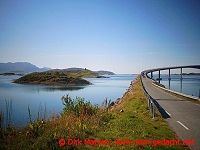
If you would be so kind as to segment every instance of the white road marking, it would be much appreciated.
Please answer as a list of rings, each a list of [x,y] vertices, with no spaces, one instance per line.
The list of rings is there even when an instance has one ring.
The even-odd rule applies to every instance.
[[[179,121],[176,122],[178,123],[187,130],[189,130],[189,128],[184,125],[184,124]]]
[[[165,110],[166,113],[170,116],[172,115],[167,111]]]

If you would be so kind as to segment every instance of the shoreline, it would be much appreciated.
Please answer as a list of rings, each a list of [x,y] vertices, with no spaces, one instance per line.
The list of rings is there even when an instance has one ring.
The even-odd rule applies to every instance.
[[[121,98],[119,98],[112,102],[114,102],[114,105],[111,106],[110,110],[112,110],[119,105],[120,105],[125,98],[126,96],[134,94],[133,93],[133,88],[135,81],[136,83],[137,78],[137,77],[133,80],[132,80],[129,86],[123,94]]]
[[[12,130],[7,131],[1,130],[3,137],[1,140],[2,144],[1,146],[5,149],[15,149],[20,147],[20,149],[52,149],[52,146],[59,146],[58,143],[59,139],[63,138],[64,139],[74,138],[83,139],[91,138],[96,139],[102,139],[106,140],[111,139],[115,141],[119,139],[126,139],[130,140],[139,139],[177,139],[176,135],[171,130],[165,121],[159,116],[158,116],[153,120],[150,115],[149,111],[147,108],[147,102],[143,92],[141,86],[140,78],[136,77],[131,83],[129,87],[117,103],[110,110],[107,106],[102,109],[77,97],[75,99],[71,99],[68,95],[61,97],[64,101],[65,106],[60,116],[53,116],[46,120],[44,120],[41,118],[37,120],[33,120],[28,123],[26,127],[18,129],[12,128]],[[112,144],[107,147],[103,145],[96,145],[101,149],[128,149],[132,148],[137,149],[141,146],[139,145],[116,145]],[[89,145],[67,145],[66,143],[65,148],[89,149],[93,149],[97,146]],[[174,150],[184,149],[183,146],[178,145],[173,146]],[[158,147],[165,148],[166,146],[161,145]],[[154,146],[148,145],[148,147],[153,148]],[[29,113],[29,118],[31,115]]]

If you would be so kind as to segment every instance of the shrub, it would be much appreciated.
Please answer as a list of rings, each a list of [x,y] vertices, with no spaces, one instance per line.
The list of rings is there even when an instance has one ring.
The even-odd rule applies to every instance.
[[[90,102],[86,101],[84,100],[86,99],[79,97],[75,97],[77,98],[73,99],[68,95],[61,97],[64,106],[63,111],[62,115],[63,114],[68,113],[73,113],[77,116],[84,115],[90,115],[88,116],[94,115],[96,114],[98,110],[98,106],[93,106]]]

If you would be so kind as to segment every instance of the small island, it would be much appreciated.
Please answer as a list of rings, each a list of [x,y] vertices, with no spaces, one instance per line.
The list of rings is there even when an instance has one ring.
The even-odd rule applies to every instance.
[[[76,72],[68,72],[56,71],[38,72],[31,73],[24,76],[20,78],[15,80],[14,83],[25,84],[37,84],[46,85],[63,86],[76,86],[87,85],[91,84],[90,82],[84,79],[82,79],[83,77],[94,76],[93,72],[86,70],[82,71]]]
[[[95,77],[98,78],[108,78],[110,77],[104,76],[98,75],[100,76]]]
[[[20,78],[15,80],[14,83],[25,84],[38,84],[45,85],[62,86],[79,86],[90,85],[91,83],[85,79],[82,78],[108,78],[101,75],[97,72],[92,71],[85,68],[86,69],[80,68],[69,68],[67,69],[53,69],[43,72],[35,72],[25,75],[24,76]]]
[[[15,75],[17,74],[10,72],[6,72],[4,73],[0,73],[0,75],[8,76]]]
[[[8,72],[4,72],[6,73],[0,73],[0,75],[7,76],[13,76],[14,75],[23,76],[23,74],[21,73]]]
[[[101,71],[96,71],[96,72],[99,76],[104,75],[114,75],[116,74],[110,71],[99,70]]]

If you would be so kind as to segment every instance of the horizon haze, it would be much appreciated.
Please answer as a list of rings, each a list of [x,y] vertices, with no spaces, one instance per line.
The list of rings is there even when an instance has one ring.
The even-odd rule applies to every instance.
[[[108,70],[117,73],[139,73],[145,69],[169,66],[190,65],[200,64],[200,1],[196,0],[189,1],[185,0],[152,1],[144,0],[139,1],[133,0],[94,0],[60,1],[46,0],[42,1],[36,0],[30,1],[22,0],[18,1],[10,0],[1,0],[0,3],[0,62],[29,62],[39,67],[46,67],[63,69],[73,67],[88,68],[92,70]]]

